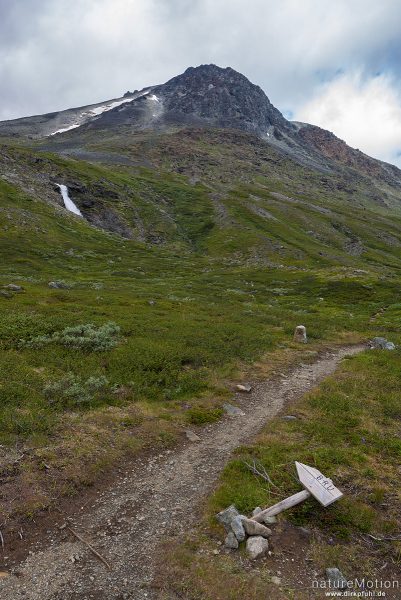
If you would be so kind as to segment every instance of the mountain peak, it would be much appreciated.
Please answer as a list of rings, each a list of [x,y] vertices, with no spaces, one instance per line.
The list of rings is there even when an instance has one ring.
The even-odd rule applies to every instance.
[[[163,102],[165,117],[170,121],[180,115],[180,120],[193,121],[212,126],[240,129],[266,137],[271,129],[276,125],[286,128],[288,124],[282,115],[270,102],[263,90],[258,86],[252,83],[243,75],[230,67],[223,68],[213,64],[203,64],[199,66],[187,68],[185,72],[171,79],[163,85],[155,87],[154,91]]]

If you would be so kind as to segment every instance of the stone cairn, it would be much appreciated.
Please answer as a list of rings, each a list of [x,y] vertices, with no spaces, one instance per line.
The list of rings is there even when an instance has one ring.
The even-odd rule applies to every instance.
[[[269,546],[268,539],[272,533],[271,529],[266,526],[276,522],[275,516],[265,516],[263,520],[265,524],[260,523],[239,513],[235,506],[231,505],[226,509],[217,514],[216,518],[224,527],[226,531],[225,546],[226,548],[234,550],[238,548],[240,542],[246,541],[246,552],[251,559],[256,559],[262,557],[268,552]],[[262,512],[262,508],[256,507],[252,514],[253,517]]]
[[[381,337],[374,337],[369,343],[369,347],[372,349],[394,350],[396,349],[396,347],[394,343],[389,341],[385,338]]]

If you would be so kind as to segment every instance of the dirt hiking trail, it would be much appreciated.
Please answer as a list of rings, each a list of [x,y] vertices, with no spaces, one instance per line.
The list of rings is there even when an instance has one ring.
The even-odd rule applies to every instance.
[[[320,355],[313,364],[302,364],[286,374],[281,380],[268,380],[255,383],[251,394],[236,394],[232,402],[246,413],[241,416],[228,416],[216,423],[198,430],[200,441],[192,442],[188,441],[176,450],[165,451],[157,456],[136,459],[128,470],[79,514],[67,521],[68,525],[90,543],[111,564],[111,571],[95,556],[86,545],[74,537],[67,528],[59,528],[65,521],[62,514],[53,528],[46,533],[40,549],[32,549],[27,559],[13,569],[13,573],[0,581],[0,599],[6,600],[153,600],[157,593],[152,587],[155,564],[160,558],[159,543],[167,536],[178,536],[187,532],[199,520],[201,503],[212,489],[234,449],[253,438],[269,419],[277,415],[284,406],[295,401],[326,377],[334,372],[341,359],[362,351],[364,346],[338,348]]]

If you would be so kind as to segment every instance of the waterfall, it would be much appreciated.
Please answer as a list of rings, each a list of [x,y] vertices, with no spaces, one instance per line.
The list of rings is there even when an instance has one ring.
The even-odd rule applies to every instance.
[[[60,190],[64,203],[66,209],[71,212],[77,215],[82,217],[83,216],[79,209],[71,199],[69,196],[67,186],[66,186],[62,184],[57,184]]]

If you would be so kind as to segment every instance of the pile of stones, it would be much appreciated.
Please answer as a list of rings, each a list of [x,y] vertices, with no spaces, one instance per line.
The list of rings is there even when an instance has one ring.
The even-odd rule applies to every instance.
[[[223,525],[226,531],[225,546],[226,548],[234,550],[238,548],[240,542],[246,541],[246,551],[250,559],[257,559],[267,554],[269,547],[268,539],[272,533],[271,529],[267,526],[275,523],[277,519],[273,516],[266,516],[263,520],[265,524],[260,523],[245,516],[240,514],[233,504],[226,509],[220,512],[216,515],[216,519]],[[256,507],[252,514],[253,517],[262,511],[261,507]]]
[[[373,349],[378,349],[393,350],[397,349],[394,343],[389,341],[385,338],[381,337],[374,337],[369,343],[370,348]]]

